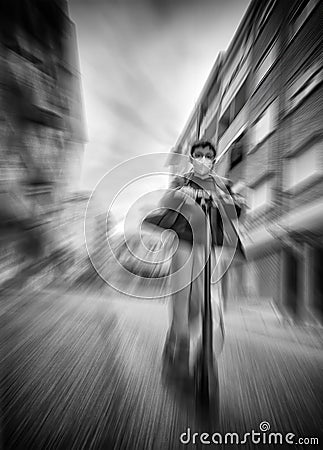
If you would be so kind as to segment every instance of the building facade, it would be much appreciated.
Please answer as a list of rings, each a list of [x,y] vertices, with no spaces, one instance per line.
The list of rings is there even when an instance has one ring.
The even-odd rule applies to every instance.
[[[23,246],[26,251],[26,241],[33,242],[26,253],[50,253],[57,239],[51,231],[58,219],[62,203],[68,191],[76,191],[83,155],[86,136],[76,33],[76,28],[69,16],[67,0],[54,0],[50,2],[39,0],[12,0],[0,4],[0,62],[1,66],[0,81],[0,164],[1,168],[0,179],[1,256],[1,271],[13,269],[17,266]]]
[[[323,324],[322,288],[323,222],[323,96],[322,91],[323,69],[323,59],[321,54],[323,33],[320,21],[322,14],[322,3],[317,0],[269,0],[258,2],[254,0],[250,4],[227,50],[219,56],[188,122],[173,151],[187,153],[190,140],[199,138],[211,140],[217,147],[218,155],[215,169],[218,173],[231,179],[234,184],[233,189],[246,197],[248,205],[242,219],[241,232],[244,239],[249,262],[243,263],[234,262],[229,272],[231,296],[238,300],[245,296],[263,305],[271,303],[286,317],[312,324]],[[175,166],[176,171],[183,170]]]

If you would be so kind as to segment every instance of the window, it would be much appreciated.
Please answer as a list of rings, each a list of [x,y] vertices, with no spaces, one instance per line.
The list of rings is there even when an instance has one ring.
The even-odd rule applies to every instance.
[[[261,60],[261,61],[258,65],[255,72],[255,86],[259,86],[258,85],[265,76],[277,58],[278,43],[277,39],[270,47]]]
[[[286,174],[287,189],[293,188],[299,185],[311,180],[320,173],[319,166],[319,155],[322,150],[322,140],[321,142],[317,142],[309,148],[307,150],[299,152],[294,156],[287,161]]]
[[[247,77],[232,100],[222,116],[221,117],[219,123],[219,137],[221,137],[241,110],[245,104],[247,100],[248,95],[247,94],[247,85],[248,77]]]
[[[230,151],[230,163],[229,170],[231,170],[241,162],[243,158],[243,148],[242,137],[240,137],[237,141],[232,144]]]
[[[240,44],[240,48],[234,59],[226,69],[225,74],[222,81],[223,85],[222,96],[224,96],[230,88],[232,84],[237,77],[239,73],[246,61],[250,53],[251,48],[252,44],[252,26],[250,24],[245,36],[244,41]]]
[[[257,145],[264,139],[274,130],[276,123],[275,124],[276,118],[276,111],[277,105],[275,100],[263,113],[253,126],[251,134],[251,143],[253,147]]]
[[[314,9],[319,3],[319,0],[308,0],[304,2],[303,2],[300,6],[296,11],[290,23],[289,38],[292,39],[300,29]]]
[[[253,211],[270,206],[272,199],[272,185],[271,181],[267,178],[256,185],[254,187],[250,192],[250,203],[249,201],[251,211]]]
[[[315,87],[322,82],[323,78],[323,72],[322,67],[320,67],[319,63],[314,64],[300,75],[291,85],[287,91],[287,98],[286,105],[288,110],[290,110],[297,106],[304,98],[312,92]]]
[[[221,137],[230,125],[230,110],[231,104],[230,104],[220,119],[219,124],[219,137]]]
[[[247,79],[242,85],[237,93],[235,97],[234,117],[238,114],[243,107],[247,100]]]

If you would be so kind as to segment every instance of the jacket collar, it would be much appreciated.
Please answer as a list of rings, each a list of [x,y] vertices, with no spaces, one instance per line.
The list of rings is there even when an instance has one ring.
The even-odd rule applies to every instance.
[[[227,178],[219,176],[214,172],[210,172],[210,174],[217,187],[224,191],[227,191],[227,186],[231,184],[231,180]],[[186,179],[186,183],[193,178],[194,174],[194,170],[192,168],[190,171],[184,174],[184,176]]]

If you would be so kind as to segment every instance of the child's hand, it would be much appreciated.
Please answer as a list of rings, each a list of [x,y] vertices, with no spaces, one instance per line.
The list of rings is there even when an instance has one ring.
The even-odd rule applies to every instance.
[[[180,189],[180,192],[186,195],[187,195],[195,200],[196,194],[195,188],[194,190],[193,188],[188,186],[185,186]]]
[[[233,198],[236,204],[241,207],[248,207],[247,202],[245,198],[239,194],[234,194]]]
[[[182,194],[184,194],[186,202],[190,204],[195,204],[196,194],[196,190],[191,187],[187,186],[184,186],[178,191]]]

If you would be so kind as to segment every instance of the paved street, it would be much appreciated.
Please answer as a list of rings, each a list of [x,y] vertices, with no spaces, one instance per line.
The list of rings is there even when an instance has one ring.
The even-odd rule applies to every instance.
[[[161,354],[167,326],[167,306],[165,302],[122,297],[107,289],[103,293],[83,292],[64,293],[59,291],[44,290],[39,293],[29,288],[22,293],[12,292],[1,298],[2,353],[1,378],[2,429],[4,449],[160,449],[197,448],[197,446],[180,444],[179,435],[187,430],[212,433],[216,430],[198,420],[193,404],[176,395],[174,391],[161,380]],[[261,323],[262,317],[254,311],[227,311],[226,318],[226,339],[224,351],[219,361],[220,389],[220,433],[237,432],[242,434],[253,430],[259,431],[259,423],[268,421],[273,432],[293,433],[298,437],[319,437],[322,413],[321,404],[322,347],[319,334],[283,328],[272,316],[267,328]]]

